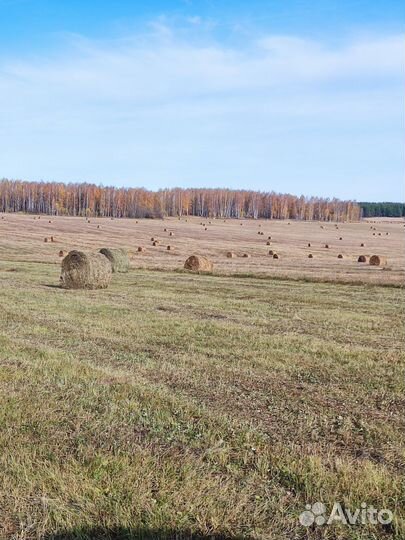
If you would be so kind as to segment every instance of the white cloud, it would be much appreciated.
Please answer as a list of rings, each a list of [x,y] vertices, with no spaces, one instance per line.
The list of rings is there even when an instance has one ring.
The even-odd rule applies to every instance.
[[[2,155],[3,174],[26,176],[58,176],[62,179],[89,175],[107,181],[135,177],[147,180],[159,178],[162,185],[177,180],[199,185],[207,178],[242,181],[250,172],[259,184],[269,174],[285,178],[294,175],[294,169],[282,161],[298,142],[310,176],[311,149],[319,143],[324,149],[330,137],[329,160],[347,158],[347,168],[355,158],[348,147],[357,144],[359,160],[364,163],[368,146],[377,145],[380,130],[394,128],[388,134],[396,142],[398,134],[398,118],[402,111],[401,90],[404,80],[403,36],[365,37],[332,46],[294,36],[271,36],[232,47],[207,39],[184,39],[163,17],[150,24],[150,33],[109,42],[91,41],[79,36],[71,36],[70,45],[61,53],[26,59],[3,59],[0,63],[0,146],[7,155]],[[165,168],[157,167],[153,155],[164,156]],[[205,22],[196,17],[188,23],[196,30]],[[16,166],[16,159],[23,152],[25,159]],[[382,172],[384,168],[381,160],[376,168]],[[201,154],[209,157],[201,163]],[[377,131],[370,142],[370,132]],[[331,147],[342,144],[337,150]]]

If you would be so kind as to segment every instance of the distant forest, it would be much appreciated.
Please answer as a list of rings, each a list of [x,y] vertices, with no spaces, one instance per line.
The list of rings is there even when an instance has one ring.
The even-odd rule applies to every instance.
[[[202,217],[225,218],[257,218],[338,221],[356,221],[360,219],[360,207],[356,202],[314,197],[299,197],[287,194],[241,190],[217,189],[165,189],[155,192],[140,188],[124,188],[106,187],[83,183],[70,184],[18,181],[3,179],[0,183],[0,212],[11,212],[42,213],[51,215],[142,218],[146,217],[153,218],[190,215]]]
[[[378,203],[376,202],[360,202],[359,204],[362,213],[362,217],[366,218],[373,217],[405,217],[405,203],[385,202]]]

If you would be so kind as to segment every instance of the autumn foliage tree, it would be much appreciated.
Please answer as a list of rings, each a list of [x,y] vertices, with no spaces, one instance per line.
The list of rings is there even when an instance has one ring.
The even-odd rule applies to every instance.
[[[353,201],[289,195],[272,192],[260,192],[247,190],[211,189],[165,189],[155,192],[140,188],[126,188],[106,187],[83,183],[69,184],[19,181],[3,179],[0,183],[0,212],[42,213],[51,215],[113,217],[118,218],[124,217],[129,218],[176,216],[190,215],[205,218],[252,218],[336,221],[356,221],[360,219],[360,207]]]

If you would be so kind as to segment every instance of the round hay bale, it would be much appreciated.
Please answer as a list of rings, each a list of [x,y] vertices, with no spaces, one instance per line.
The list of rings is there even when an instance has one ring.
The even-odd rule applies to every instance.
[[[271,240],[273,238],[270,236],[268,236],[268,240]]]
[[[89,253],[73,250],[62,260],[61,283],[61,287],[69,289],[100,289],[108,287],[112,277],[112,266],[108,258],[104,255],[100,253]]]
[[[272,244],[270,243],[272,242],[268,241],[267,240],[266,245],[270,246]]]
[[[269,255],[272,256],[273,256],[274,252],[273,250],[269,250]]]
[[[342,241],[344,239],[341,237],[339,237],[339,240]]]
[[[172,237],[174,236],[174,233],[173,232],[169,232],[169,236]]]
[[[138,246],[137,251],[140,252],[144,252],[145,250],[145,248],[141,246]]]
[[[369,257],[365,255],[360,255],[358,258],[357,262],[362,263],[367,263],[369,261]]]
[[[365,247],[365,245],[366,244],[362,243],[361,242],[360,247]]]
[[[273,259],[279,259],[279,255],[276,253],[273,254]]]
[[[172,248],[169,244],[167,247],[168,252],[169,251],[173,249]]]
[[[385,256],[373,255],[372,255],[369,260],[369,264],[373,266],[385,266],[387,263],[387,259]]]
[[[125,273],[129,271],[130,263],[128,253],[125,249],[121,249],[113,248],[115,249],[106,248],[102,248],[99,252],[105,256],[110,262],[112,267],[112,271],[115,272]]]
[[[55,241],[53,236],[50,237],[51,242],[54,242]]]
[[[312,259],[313,257],[314,256],[310,253],[309,255],[308,253],[308,258]]]
[[[309,246],[307,247],[311,247],[311,243],[306,244]]]
[[[157,240],[156,240],[152,242],[152,245],[156,247],[157,246],[159,245],[159,241]]]
[[[53,222],[50,220],[47,222],[50,224]]]
[[[191,255],[185,262],[184,267],[185,269],[197,272],[213,272],[213,263],[207,258],[203,256],[195,255]]]
[[[97,225],[97,229],[100,229],[100,225]]]
[[[245,253],[241,256],[244,258],[249,258],[252,256],[250,254],[246,253]]]
[[[48,242],[48,238],[46,236],[44,239],[45,244],[46,243]]]
[[[167,232],[167,228],[164,228],[163,231],[166,232]]]
[[[342,254],[338,254],[337,258],[339,259],[343,259],[343,255]]]
[[[329,245],[327,244],[325,244],[325,248],[329,249]]]
[[[233,252],[230,251],[226,253],[226,257],[229,258],[235,258],[236,256],[237,255]]]
[[[65,256],[65,252],[62,250],[60,250],[58,255],[59,257],[63,257]]]

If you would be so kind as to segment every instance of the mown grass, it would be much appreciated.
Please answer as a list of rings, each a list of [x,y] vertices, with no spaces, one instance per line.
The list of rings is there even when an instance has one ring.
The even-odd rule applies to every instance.
[[[303,538],[350,539],[405,538],[404,458],[405,454],[404,411],[403,290],[393,288],[212,276],[138,270],[115,276],[110,288],[103,291],[66,291],[58,288],[58,268],[51,264],[0,263],[1,318],[0,359],[0,538],[191,537],[195,535],[234,538],[298,539]],[[395,512],[392,526],[328,526],[306,529],[297,521],[306,504],[318,501],[331,505],[335,500],[355,510],[362,502]]]

